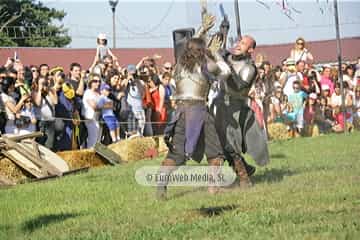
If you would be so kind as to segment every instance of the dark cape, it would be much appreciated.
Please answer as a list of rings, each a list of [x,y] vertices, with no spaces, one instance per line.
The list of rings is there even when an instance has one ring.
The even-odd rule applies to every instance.
[[[251,108],[247,105],[246,99],[233,99],[225,101],[224,97],[220,94],[213,102],[210,109],[215,119],[215,126],[223,148],[226,152],[247,153],[254,159],[257,165],[264,166],[269,162],[269,153],[265,133],[263,129],[261,129],[255,118],[255,114]]]

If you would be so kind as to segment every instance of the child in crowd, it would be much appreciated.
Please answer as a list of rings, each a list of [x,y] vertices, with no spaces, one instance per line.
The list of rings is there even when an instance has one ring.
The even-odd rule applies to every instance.
[[[307,94],[303,91],[301,89],[301,85],[299,81],[294,81],[293,84],[293,93],[291,93],[288,97],[289,102],[293,108],[293,112],[295,116],[295,121],[293,125],[291,126],[295,136],[297,137],[301,134],[304,127],[304,117],[303,119],[304,105],[305,99],[307,98]]]
[[[111,105],[110,103],[114,102],[109,98],[110,91],[111,89],[108,84],[102,84],[100,88],[101,94],[101,96],[97,104],[97,106],[102,112],[102,118],[104,119],[105,123],[108,128],[109,129],[113,144],[114,143],[120,140],[120,127],[117,119],[113,111],[113,107],[105,107],[105,105]]]
[[[318,99],[319,109],[319,115],[317,118],[317,123],[321,134],[329,132],[331,130],[333,123],[332,108],[328,105],[327,98],[322,96]]]
[[[98,56],[100,60],[102,60],[107,56],[109,55],[113,57],[114,59],[114,56],[110,49],[107,45],[107,39],[105,34],[104,33],[100,33],[98,36],[97,41],[97,56]]]
[[[345,123],[343,113],[341,110],[342,109],[338,106],[334,107],[334,114],[333,114],[335,121],[335,123],[332,128],[334,132],[339,133],[344,131],[345,129]],[[351,116],[349,113],[346,113],[345,116],[346,120],[347,119]]]

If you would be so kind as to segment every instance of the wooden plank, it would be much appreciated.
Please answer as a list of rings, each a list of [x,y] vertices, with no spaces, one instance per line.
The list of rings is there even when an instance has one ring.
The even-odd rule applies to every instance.
[[[38,147],[41,158],[43,160],[47,162],[53,166],[60,171],[63,172],[69,171],[69,167],[66,161],[58,155],[47,148],[39,144],[36,146]],[[30,149],[32,145],[32,144],[31,140],[26,139],[21,142],[21,144],[29,147]]]
[[[39,160],[36,156],[33,150],[24,146],[20,143],[17,143],[6,137],[3,137],[3,138],[8,146],[13,149],[36,165],[45,176],[48,175],[61,175],[61,172],[56,169],[52,166],[50,166],[47,162]]]
[[[112,165],[118,164],[123,162],[122,161],[119,155],[115,153],[115,152],[108,148],[104,145],[100,143],[96,143],[94,147],[95,152],[98,154],[109,163]]]
[[[17,142],[18,141],[22,141],[20,140],[31,138],[35,138],[43,136],[43,133],[41,132],[36,132],[28,134],[27,134],[16,136],[11,136],[5,137],[13,141]],[[4,139],[1,139],[4,137],[0,137],[0,141]]]
[[[26,146],[22,145],[21,143],[17,143],[6,137],[3,137],[5,143],[9,146],[7,147],[12,148],[12,153],[13,157],[19,158],[20,156],[19,157],[20,154],[26,159],[30,161],[39,168],[36,169],[40,171],[38,172],[41,172],[42,176],[55,175],[60,176],[62,175],[61,171],[60,171],[53,166],[48,163],[49,162],[43,161],[42,161],[40,157],[41,156],[37,157],[35,152],[34,149],[31,149]],[[35,169],[34,167],[31,168]]]
[[[33,138],[31,141],[31,142],[34,152],[34,153],[36,157],[40,162],[41,159],[40,152],[38,146],[38,145],[34,140]]]
[[[24,150],[33,151],[34,153],[31,159],[35,164],[39,166],[42,170],[47,172],[49,176],[50,175],[55,175],[60,176],[62,175],[62,171],[58,169],[53,165],[41,157],[39,151],[38,146],[35,142],[35,146],[36,150],[29,147],[31,146],[24,143],[18,143],[17,145],[18,149],[22,148]],[[30,144],[33,146],[33,143]],[[37,155],[36,153],[37,151]]]

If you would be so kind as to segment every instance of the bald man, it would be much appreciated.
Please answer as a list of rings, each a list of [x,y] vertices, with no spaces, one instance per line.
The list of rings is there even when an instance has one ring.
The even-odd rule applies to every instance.
[[[216,129],[223,147],[225,156],[239,177],[240,181],[240,187],[247,187],[252,185],[249,176],[255,172],[255,168],[247,164],[241,154],[246,152],[250,154],[258,165],[262,166],[268,163],[269,156],[266,139],[262,130],[255,119],[255,115],[248,105],[248,93],[255,80],[257,74],[257,70],[255,65],[251,58],[251,54],[253,53],[256,46],[256,42],[253,37],[246,35],[235,44],[234,48],[221,54],[227,64],[229,74],[224,80],[220,81],[219,92],[211,107],[211,111],[215,117]]]

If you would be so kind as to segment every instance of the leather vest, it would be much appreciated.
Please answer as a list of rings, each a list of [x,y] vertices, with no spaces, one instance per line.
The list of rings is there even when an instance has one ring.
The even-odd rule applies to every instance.
[[[202,71],[200,66],[196,66],[195,72],[190,72],[186,70],[179,65],[175,72],[174,77],[176,88],[174,96],[174,100],[187,100],[206,101],[210,88],[210,83],[205,75]]]

